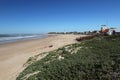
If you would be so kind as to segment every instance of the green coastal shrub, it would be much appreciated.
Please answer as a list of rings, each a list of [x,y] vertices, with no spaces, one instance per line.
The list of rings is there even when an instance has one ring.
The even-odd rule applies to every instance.
[[[120,35],[118,35],[116,36],[98,37],[90,40],[84,41],[80,43],[76,43],[71,45],[68,45],[62,48],[60,48],[54,51],[49,52],[49,54],[44,58],[35,62],[27,67],[17,78],[17,80],[23,80],[28,74],[33,73],[36,71],[41,71],[38,73],[30,76],[25,80],[119,80],[120,78]],[[59,61],[58,57],[61,56],[65,58],[60,60]]]

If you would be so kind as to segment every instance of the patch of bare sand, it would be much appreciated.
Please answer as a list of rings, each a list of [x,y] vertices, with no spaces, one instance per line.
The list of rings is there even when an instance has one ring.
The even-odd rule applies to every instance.
[[[46,52],[57,49],[57,48],[70,44],[77,42],[75,40],[76,37],[81,36],[86,36],[84,35],[54,35],[56,36],[51,36],[47,38],[41,39],[32,40],[22,41],[12,43],[4,44],[0,45],[0,80],[15,80],[17,75],[24,69],[23,64],[27,61],[29,57],[39,54],[43,52]],[[48,47],[51,45],[53,45],[52,47]]]

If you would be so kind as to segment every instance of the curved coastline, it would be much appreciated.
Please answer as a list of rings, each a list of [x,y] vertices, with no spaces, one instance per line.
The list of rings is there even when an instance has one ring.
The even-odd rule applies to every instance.
[[[39,53],[51,51],[59,48],[69,44],[76,43],[75,38],[81,36],[87,36],[85,35],[74,35],[70,34],[72,35],[49,35],[49,37],[41,39],[37,39],[31,40],[20,41],[4,44],[0,45],[0,80],[15,80],[17,75],[24,69],[23,64],[27,61],[29,57],[39,54]],[[53,45],[53,47],[48,47],[51,45]]]

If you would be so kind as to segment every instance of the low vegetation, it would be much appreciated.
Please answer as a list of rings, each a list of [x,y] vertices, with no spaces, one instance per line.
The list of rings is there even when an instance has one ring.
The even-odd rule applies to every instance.
[[[102,37],[100,36],[93,39],[88,40],[66,46],[50,52],[48,53],[43,53],[48,55],[45,56],[45,57],[39,60],[35,61],[28,66],[17,78],[17,80],[56,80],[119,80],[120,78],[120,35],[115,35],[117,36],[112,36]],[[33,72],[33,76],[32,74]]]

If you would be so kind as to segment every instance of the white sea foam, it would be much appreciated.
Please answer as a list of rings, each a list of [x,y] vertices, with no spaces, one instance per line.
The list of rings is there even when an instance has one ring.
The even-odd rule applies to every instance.
[[[39,38],[43,38],[47,36],[45,35],[17,35],[19,36],[9,37],[0,37],[0,44],[5,43],[17,41],[22,40],[34,39]]]

